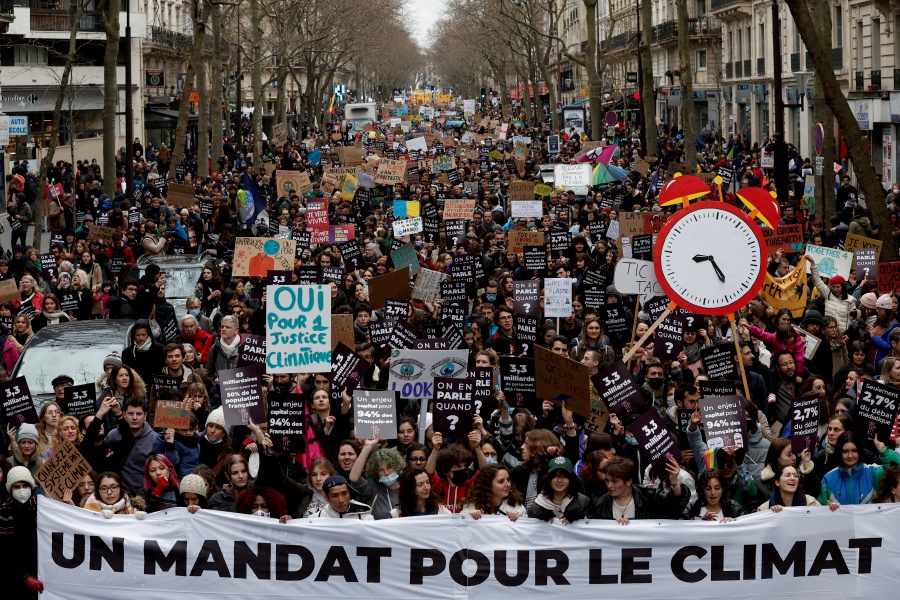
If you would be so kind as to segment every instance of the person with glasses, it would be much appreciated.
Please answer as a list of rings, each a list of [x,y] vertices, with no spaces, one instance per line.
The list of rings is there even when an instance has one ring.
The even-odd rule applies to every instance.
[[[497,330],[492,337],[492,347],[497,345],[498,341],[503,340],[508,341],[510,345],[510,354],[516,355],[516,347],[514,339],[515,335],[513,310],[506,305],[502,305],[497,308],[495,315]]]
[[[99,476],[97,472],[92,470],[82,478],[76,487],[65,490],[63,498],[63,502],[80,507],[86,501],[88,497],[96,492],[96,483]]]
[[[427,447],[420,443],[414,442],[407,447],[405,458],[406,457],[407,469],[424,469],[427,461],[428,451]]]
[[[108,519],[115,515],[133,514],[138,520],[143,520],[146,516],[144,501],[138,497],[132,497],[128,492],[119,475],[111,470],[103,473],[98,477],[96,491],[88,497],[83,506],[87,510],[100,513]]]

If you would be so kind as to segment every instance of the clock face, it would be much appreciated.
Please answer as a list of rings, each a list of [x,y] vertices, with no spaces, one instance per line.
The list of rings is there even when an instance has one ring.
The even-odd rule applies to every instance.
[[[662,227],[654,251],[654,266],[661,287],[678,306],[704,315],[724,315],[742,308],[757,294],[764,280],[764,260],[765,242],[759,226],[734,207],[723,202],[698,202],[688,208],[680,211]]]

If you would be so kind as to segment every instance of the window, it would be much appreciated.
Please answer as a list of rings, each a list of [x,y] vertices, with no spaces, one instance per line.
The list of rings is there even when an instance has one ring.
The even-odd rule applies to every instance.
[[[701,71],[705,71],[707,68],[707,52],[704,48],[704,50],[698,50],[696,53],[696,60],[697,70]]]
[[[834,14],[833,27],[835,34],[833,45],[835,48],[839,48],[843,47],[843,24],[842,7],[837,5],[834,9]]]
[[[737,31],[737,53],[736,60],[742,60],[744,55],[743,50],[743,40],[742,29],[739,28]]]
[[[752,45],[752,41],[751,28],[748,26],[746,29],[747,56],[753,58]]]
[[[872,70],[881,70],[881,42],[880,19],[874,17],[871,21],[871,27],[872,63]]]
[[[794,44],[793,48],[795,53],[801,53],[801,37],[799,32],[799,28],[794,23]]]
[[[856,25],[856,71],[863,71],[863,25],[861,21],[858,21]]]
[[[759,54],[761,58],[765,58],[765,48],[767,47],[766,40],[765,28],[765,24],[759,24],[759,42],[758,46],[759,50]]]
[[[728,34],[728,50],[729,62],[734,62],[734,47],[733,32],[729,31]]]
[[[20,45],[15,47],[15,65],[48,65],[48,59],[47,48],[34,45]]]
[[[706,0],[696,0],[696,13],[698,18],[706,18]]]

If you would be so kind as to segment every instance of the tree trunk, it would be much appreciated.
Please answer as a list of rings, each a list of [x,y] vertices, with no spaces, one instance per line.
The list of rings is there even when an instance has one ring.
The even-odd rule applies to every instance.
[[[205,24],[209,16],[212,3],[206,0],[194,0],[203,4],[199,19],[194,20],[192,49],[186,66],[184,86],[182,91],[176,128],[175,141],[171,156],[171,165],[178,165],[183,163],[188,123],[189,96],[194,86],[196,70],[201,58],[205,33]]]
[[[583,0],[586,11],[585,15],[587,30],[586,42],[584,56],[584,65],[588,79],[589,97],[589,110],[591,139],[596,141],[601,139],[602,123],[602,95],[601,82],[597,66],[598,53],[597,48],[597,21],[596,16],[597,0]]]
[[[263,37],[262,22],[262,12],[259,0],[251,0],[251,18],[252,26],[251,30],[252,48],[251,84],[254,100],[254,111],[252,123],[253,145],[253,165],[257,168],[261,168],[262,160],[262,122],[265,111],[265,100],[262,82],[262,60],[263,56],[262,41]]]
[[[825,52],[812,16],[799,0],[787,0],[787,4],[806,48],[812,57],[817,79],[821,80],[824,100],[831,109],[840,128],[849,154],[853,159],[859,190],[865,197],[867,206],[871,211],[875,221],[880,224],[879,237],[883,244],[880,260],[884,261],[896,259],[897,253],[890,225],[890,221],[883,189],[877,178],[869,156],[863,143],[863,137],[853,112],[833,72],[831,52]]]
[[[650,47],[652,40],[652,7],[649,0],[641,0],[641,34],[640,47],[642,74],[641,105],[644,115],[645,136],[647,147],[642,150],[646,156],[653,156],[658,154],[658,140],[655,115],[656,115],[654,87],[653,65]]]
[[[680,63],[680,71],[682,110],[682,126],[685,158],[685,169],[687,173],[694,174],[697,168],[697,154],[696,133],[693,123],[694,107],[692,76],[692,62],[690,45],[687,0],[677,0],[678,48]]]
[[[823,125],[825,136],[823,155],[824,162],[821,176],[816,175],[816,216],[821,219],[829,226],[826,218],[835,213],[835,203],[834,172],[832,166],[835,161],[835,149],[834,116],[831,110],[823,100],[824,92],[820,77],[814,77],[814,100],[813,113],[815,122]],[[831,56],[832,50],[831,8],[829,3],[823,0],[808,0],[811,12],[814,16],[813,22],[817,24],[822,51]]]
[[[199,176],[205,178],[209,173],[209,130],[211,121],[210,102],[207,86],[207,77],[208,73],[206,63],[197,70],[197,89],[199,98],[198,111],[199,115],[198,122],[198,139],[197,156],[198,168],[197,172]]]
[[[117,145],[116,126],[118,118],[116,113],[118,104],[117,63],[119,51],[119,20],[120,0],[105,0],[100,11],[106,35],[106,42],[104,58],[104,91],[103,140],[102,144],[104,191],[111,199],[115,194],[116,188],[116,157]]]
[[[54,126],[51,132],[47,151],[41,163],[38,182],[38,197],[34,206],[34,216],[33,220],[35,227],[33,247],[41,249],[42,229],[41,225],[46,195],[44,191],[47,181],[47,175],[52,164],[59,139],[59,127],[62,111],[63,103],[67,95],[73,67],[77,52],[77,35],[87,0],[82,0],[81,4],[77,5],[76,11],[71,23],[69,45],[64,69],[60,79],[59,90],[54,106],[53,119]],[[74,156],[74,139],[71,133],[72,118],[69,118],[69,144]],[[73,157],[71,164],[75,165]]]
[[[222,60],[223,56],[221,50],[221,27],[222,17],[220,7],[214,5],[211,9],[212,27],[212,45],[210,65],[211,81],[211,146],[210,152],[213,163],[213,170],[218,171],[218,160],[223,154],[224,133],[222,129],[224,97],[223,83],[226,70]]]
[[[522,82],[522,88],[520,97],[522,106],[524,110],[524,117],[526,124],[531,124],[532,120],[532,111],[530,99],[527,88],[527,79],[522,75],[521,71],[517,67],[516,71],[518,76],[518,80]]]
[[[286,128],[286,132],[289,136],[286,117],[286,94],[287,72],[287,67],[283,64],[278,67],[276,82],[278,86],[274,113],[273,124],[278,123],[285,123]]]

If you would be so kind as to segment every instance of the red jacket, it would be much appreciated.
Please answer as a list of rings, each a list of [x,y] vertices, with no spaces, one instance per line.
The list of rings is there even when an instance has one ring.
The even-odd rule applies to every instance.
[[[126,276],[130,269],[134,265],[135,261],[133,253],[130,247],[123,245],[120,249],[122,250],[125,262],[119,275]],[[115,247],[107,247],[105,250],[107,257],[111,260],[113,259]]]
[[[208,355],[214,342],[214,337],[209,333],[199,328],[193,337],[190,337],[182,331],[181,334],[182,341],[185,343],[190,343],[194,347],[200,358],[200,362],[204,365],[208,362]]]

